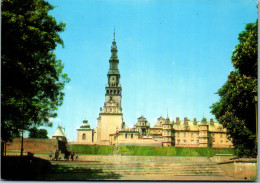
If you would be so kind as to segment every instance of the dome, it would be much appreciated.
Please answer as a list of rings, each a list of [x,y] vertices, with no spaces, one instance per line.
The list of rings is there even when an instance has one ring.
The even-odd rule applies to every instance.
[[[88,124],[88,120],[83,120],[83,124],[79,127],[85,129],[90,129],[90,125]]]

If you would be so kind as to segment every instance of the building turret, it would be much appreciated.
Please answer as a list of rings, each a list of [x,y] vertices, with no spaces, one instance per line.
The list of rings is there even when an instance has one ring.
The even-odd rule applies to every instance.
[[[134,125],[134,128],[138,130],[140,134],[140,136],[145,136],[149,135],[148,132],[149,127],[150,129],[150,125],[147,120],[144,116],[142,116],[138,118],[138,122]]]
[[[199,125],[199,147],[208,147],[209,143],[209,135],[208,130],[209,132],[209,127],[207,123],[207,119],[203,117],[203,118],[200,124]]]
[[[214,126],[214,122],[212,117],[210,120],[210,125],[213,126]]]
[[[79,127],[82,129],[90,129],[90,125],[88,124],[88,120],[83,120],[83,124]]]
[[[173,141],[174,143],[173,136],[174,138],[173,130],[173,126],[170,121],[169,117],[167,115],[167,117],[164,124],[162,124],[163,129],[162,132],[163,140],[162,145],[165,146],[172,146]]]
[[[195,117],[193,123],[195,125],[197,125],[197,119]]]
[[[179,125],[180,123],[179,117],[176,117],[176,124]]]
[[[187,126],[188,124],[188,118],[186,116],[184,119],[184,125]]]

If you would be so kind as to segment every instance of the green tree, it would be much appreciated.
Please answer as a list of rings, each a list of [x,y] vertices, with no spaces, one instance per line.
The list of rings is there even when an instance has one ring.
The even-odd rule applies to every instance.
[[[227,129],[227,133],[232,140],[233,144],[237,149],[238,157],[256,157],[257,155],[256,121],[256,114],[255,97],[257,94],[257,48],[258,44],[257,39],[257,33],[258,22],[254,23],[250,23],[246,25],[245,30],[240,33],[238,38],[239,42],[232,54],[232,62],[235,68],[235,71],[231,71],[225,84],[219,89],[217,93],[220,97],[220,100],[211,106],[212,112],[223,126]]]
[[[32,127],[34,128],[29,129],[29,138],[35,138],[44,139],[48,139],[48,133],[46,129],[37,129],[36,127]]]
[[[63,65],[61,60],[57,60],[53,52],[58,43],[63,46],[63,42],[58,33],[63,32],[66,24],[59,22],[58,24],[54,17],[47,13],[55,7],[43,0],[28,0],[24,1],[16,0],[1,0],[2,11],[1,24],[2,28],[1,67],[2,80],[1,91],[1,107],[2,111],[1,134],[2,141],[8,141],[23,130],[27,130],[33,125],[39,126],[44,124],[51,125],[49,118],[57,117],[56,110],[62,103],[64,95],[63,91],[65,83],[70,80],[63,72]]]

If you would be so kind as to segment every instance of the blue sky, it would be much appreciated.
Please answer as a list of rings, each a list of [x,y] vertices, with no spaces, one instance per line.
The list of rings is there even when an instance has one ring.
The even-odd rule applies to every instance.
[[[157,118],[161,116],[167,117],[167,111],[171,120],[175,121],[176,117],[201,120],[204,115],[208,120],[215,117],[210,113],[210,106],[220,98],[215,93],[225,82],[229,73],[233,68],[231,62],[231,56],[236,44],[238,44],[238,35],[244,28],[247,23],[256,21],[257,17],[256,0],[95,0],[47,0],[56,7],[50,13],[59,21],[66,22],[66,31],[60,34],[64,41],[65,47],[58,46],[55,52],[57,59],[61,59],[64,64],[64,73],[68,74],[71,79],[70,83],[66,85],[64,102],[58,111],[58,117],[52,120],[55,125],[51,128],[46,128],[50,136],[54,133],[58,125],[62,124],[70,141],[76,141],[76,130],[82,123],[83,119],[88,119],[92,128],[96,128],[100,107],[104,106],[105,96],[105,86],[107,82],[107,74],[109,66],[110,50],[113,38],[113,30],[115,25],[122,88],[122,103],[124,120],[128,126],[133,126],[141,115],[145,116],[153,127]]]

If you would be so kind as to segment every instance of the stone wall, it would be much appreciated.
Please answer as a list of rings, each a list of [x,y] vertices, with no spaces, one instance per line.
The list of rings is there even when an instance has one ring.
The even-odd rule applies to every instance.
[[[233,177],[237,179],[249,180],[251,176],[252,177],[256,177],[257,175],[257,159],[233,159],[235,160],[231,160],[223,162],[218,163],[223,170],[225,171],[226,175]]]
[[[24,138],[23,141],[23,147],[25,154],[26,152],[39,153],[49,153],[50,151],[54,152],[59,148],[58,143],[59,142],[55,139],[38,139]],[[21,148],[21,138],[15,138],[12,143],[7,143],[7,144],[6,148],[7,152],[20,152]]]
[[[234,158],[234,155],[232,154],[217,154],[213,156],[211,156],[209,157],[210,161],[215,162],[221,162],[231,160],[229,159]]]

